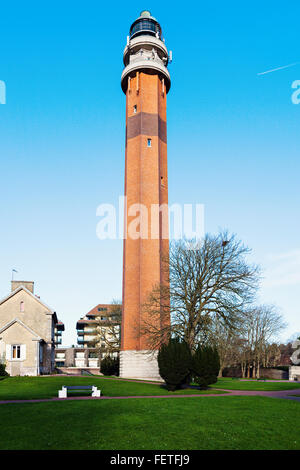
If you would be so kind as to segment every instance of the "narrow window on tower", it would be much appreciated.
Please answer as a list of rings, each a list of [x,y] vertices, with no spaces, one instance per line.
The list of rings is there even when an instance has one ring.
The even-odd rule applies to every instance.
[[[147,141],[147,146],[150,147],[152,146],[152,139],[148,138]]]
[[[133,108],[133,112],[134,114],[137,113],[137,105],[134,105]]]

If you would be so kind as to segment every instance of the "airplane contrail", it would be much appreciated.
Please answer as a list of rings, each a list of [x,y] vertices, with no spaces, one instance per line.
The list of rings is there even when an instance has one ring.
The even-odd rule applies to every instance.
[[[294,66],[300,63],[298,62],[290,64],[284,66],[278,67],[277,68],[265,71],[266,72],[257,73],[257,75],[262,75],[277,71],[283,69]]]

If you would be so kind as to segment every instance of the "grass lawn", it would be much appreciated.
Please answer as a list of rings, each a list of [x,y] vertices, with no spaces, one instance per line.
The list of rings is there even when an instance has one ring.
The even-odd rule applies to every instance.
[[[59,389],[64,385],[96,385],[101,389],[102,395],[106,396],[163,395],[194,394],[215,394],[222,393],[221,389],[235,390],[266,391],[272,391],[289,390],[299,388],[300,393],[300,384],[295,382],[270,382],[242,381],[225,378],[218,379],[217,383],[207,390],[189,389],[178,390],[174,392],[168,392],[163,385],[156,384],[138,383],[130,381],[111,379],[104,379],[98,376],[84,377],[69,377],[53,376],[51,377],[10,377],[0,380],[0,400],[29,399],[50,398],[57,397]],[[82,391],[76,391],[68,392],[68,396],[77,395],[81,396],[90,394],[90,392]]]
[[[90,449],[129,450],[134,449],[165,450],[210,449],[289,449],[300,450],[299,424],[300,416],[300,404],[289,400],[260,397],[232,397],[206,398],[149,398],[125,400],[75,401],[0,405],[0,449]]]
[[[103,396],[111,396],[158,395],[203,394],[217,394],[223,392],[216,390],[211,390],[201,391],[197,389],[192,389],[178,390],[174,392],[170,392],[162,385],[142,383],[137,383],[128,381],[98,378],[97,376],[91,377],[67,377],[53,376],[51,377],[10,377],[0,380],[0,400],[28,399],[49,398],[57,397],[59,389],[64,385],[96,385],[100,389]],[[90,395],[91,391],[81,391],[72,391],[68,392],[68,396],[79,395],[79,396]]]
[[[271,391],[290,390],[294,390],[298,388],[300,389],[300,383],[294,382],[271,382],[255,381],[251,380],[247,381],[242,381],[234,379],[228,378],[220,378],[217,383],[212,385],[212,387],[220,389],[221,388],[231,390],[238,390],[261,391]]]

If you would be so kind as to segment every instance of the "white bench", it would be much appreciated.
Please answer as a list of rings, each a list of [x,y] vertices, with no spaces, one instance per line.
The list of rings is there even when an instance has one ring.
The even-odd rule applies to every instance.
[[[67,386],[63,385],[61,390],[58,391],[58,397],[61,398],[67,398],[67,391],[70,390],[92,390],[92,397],[100,397],[101,395],[101,390],[100,390],[95,386],[89,386],[91,385],[83,386]]]

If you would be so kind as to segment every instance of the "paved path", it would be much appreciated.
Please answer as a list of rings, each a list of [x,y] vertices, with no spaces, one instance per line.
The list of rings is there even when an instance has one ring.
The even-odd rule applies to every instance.
[[[260,382],[262,383],[265,382],[284,383],[288,383],[287,382],[291,383],[292,382],[287,379],[252,379],[242,378],[238,378],[239,381],[244,382],[242,381],[251,382],[255,382],[253,383]]]
[[[120,399],[143,398],[205,398],[213,398],[233,396],[262,396],[274,398],[287,399],[296,401],[300,401],[300,391],[299,388],[295,390],[275,391],[250,391],[232,390],[218,389],[225,393],[213,394],[200,394],[178,395],[157,395],[127,396],[113,396],[115,397],[103,396],[98,398],[89,396],[79,397],[58,398],[42,399],[20,400],[4,400],[0,401],[0,405],[5,404],[36,403],[47,402],[63,401],[86,400],[103,400]],[[294,395],[298,394],[299,396],[295,397],[290,395]]]
[[[289,399],[297,401],[300,401],[300,389],[298,388],[294,390],[269,391],[245,391],[231,390],[230,396],[263,396],[273,398]],[[290,395],[294,395],[298,393],[298,397],[292,396]]]

